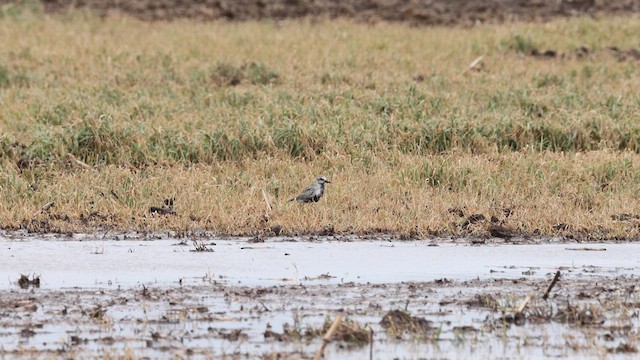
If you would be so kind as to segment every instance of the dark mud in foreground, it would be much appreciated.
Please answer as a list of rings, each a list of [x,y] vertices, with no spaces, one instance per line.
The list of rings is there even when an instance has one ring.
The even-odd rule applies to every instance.
[[[314,18],[349,18],[361,21],[399,21],[425,25],[471,25],[476,23],[512,21],[544,21],[552,18],[600,13],[613,14],[626,14],[640,11],[640,2],[633,0],[612,0],[608,1],[576,0],[567,1],[547,0],[534,1],[522,0],[442,0],[420,1],[398,0],[383,1],[367,0],[305,0],[289,1],[285,0],[203,1],[191,0],[139,1],[91,0],[42,0],[46,11],[57,12],[73,7],[87,7],[106,15],[109,11],[119,11],[146,20],[170,20],[184,18],[203,20],[225,19],[230,20],[281,19],[309,17]]]
[[[546,302],[541,297],[551,280],[514,279],[455,281],[444,279],[431,282],[388,284],[357,284],[352,282],[334,285],[302,283],[261,287],[250,287],[223,283],[205,276],[198,285],[155,286],[151,284],[128,289],[119,288],[46,290],[40,289],[2,291],[0,303],[0,355],[53,355],[69,357],[123,356],[140,357],[197,356],[207,358],[271,358],[287,359],[312,358],[329,323],[339,314],[345,316],[347,325],[325,350],[327,358],[399,358],[481,358],[602,357],[633,358],[638,355],[640,294],[634,277],[592,278],[561,278]],[[519,313],[528,295],[534,296]]]
[[[175,356],[185,357],[251,359],[312,359],[332,321],[339,315],[345,317],[325,351],[326,358],[521,358],[525,359],[546,357],[635,358],[640,344],[640,289],[637,285],[640,268],[640,244],[606,244],[482,245],[376,241],[355,242],[333,241],[297,242],[294,238],[255,244],[242,240],[210,239],[200,244],[173,240],[141,241],[108,241],[89,239],[78,241],[0,239],[0,250],[5,257],[0,266],[0,277],[7,279],[0,286],[0,357],[28,356],[100,357],[113,356],[153,358]],[[560,281],[551,282],[558,271]]]

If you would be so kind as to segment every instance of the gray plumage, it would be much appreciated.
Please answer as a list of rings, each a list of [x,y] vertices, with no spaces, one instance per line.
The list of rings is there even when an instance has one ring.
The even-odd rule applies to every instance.
[[[323,176],[318,176],[315,183],[306,188],[296,197],[289,201],[296,201],[300,203],[305,203],[318,202],[323,195],[325,190],[325,184],[330,182]]]

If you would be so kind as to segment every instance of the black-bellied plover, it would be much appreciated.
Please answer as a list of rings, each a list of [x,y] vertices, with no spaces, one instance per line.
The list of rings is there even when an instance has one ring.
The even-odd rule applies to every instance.
[[[325,190],[325,184],[330,183],[325,176],[318,176],[315,183],[306,188],[296,197],[289,201],[296,201],[300,203],[318,202],[323,195]]]

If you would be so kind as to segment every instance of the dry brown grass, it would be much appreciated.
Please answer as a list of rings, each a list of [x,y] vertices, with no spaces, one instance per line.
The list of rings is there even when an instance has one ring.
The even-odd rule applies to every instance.
[[[399,24],[360,25],[342,21],[313,24],[298,21],[252,23],[146,23],[119,16],[99,19],[80,11],[54,17],[29,13],[4,15],[0,25],[0,58],[0,225],[6,229],[71,232],[106,230],[211,230],[221,234],[268,235],[271,227],[279,224],[287,234],[389,232],[414,237],[449,234],[487,236],[490,219],[521,234],[607,239],[639,237],[640,149],[638,60],[618,60],[605,47],[627,49],[637,45],[638,18],[558,20],[547,24],[511,24],[471,28],[415,28]],[[327,194],[317,205],[301,206],[286,201],[322,173],[331,179]],[[533,48],[551,48],[570,55],[545,60],[526,55]],[[175,215],[157,216],[148,210],[175,196]],[[484,55],[482,70],[462,71],[478,55]],[[463,226],[466,217],[482,213],[487,220]],[[268,192],[275,209],[267,213],[261,190]],[[591,49],[587,57],[578,57],[572,52],[583,44]],[[448,211],[453,208],[463,211],[464,217]],[[53,207],[43,212],[41,207],[53,201]]]
[[[637,212],[639,160],[636,154],[613,154],[608,151],[570,154],[547,153],[541,154],[463,155],[405,156],[397,159],[396,171],[390,171],[389,164],[378,162],[368,169],[354,169],[341,162],[328,162],[323,166],[288,160],[253,160],[238,164],[156,167],[140,170],[109,166],[96,170],[52,171],[43,170],[41,179],[30,172],[19,173],[8,164],[4,175],[3,200],[0,206],[0,221],[8,228],[26,227],[24,219],[44,220],[44,229],[37,220],[33,231],[90,231],[98,227],[121,230],[133,229],[147,231],[167,229],[178,230],[210,229],[223,234],[250,235],[274,225],[283,226],[285,233],[309,233],[331,228],[336,232],[362,234],[374,232],[409,233],[420,237],[437,234],[487,235],[488,220],[465,228],[461,226],[467,216],[479,213],[490,219],[492,215],[522,234],[536,231],[541,235],[570,234],[603,238],[636,236],[640,220],[633,217],[622,221],[613,219],[611,215]],[[303,206],[287,201],[314,177],[306,174],[328,173],[333,183],[327,186],[327,194],[319,203]],[[168,197],[175,197],[175,216],[156,216],[149,213],[150,206],[159,206]],[[274,211],[267,212],[261,189],[270,193]],[[464,211],[465,216],[461,217],[448,211],[453,206]],[[56,205],[42,213],[39,208],[53,200]],[[437,179],[430,177],[426,168],[438,168]],[[508,218],[504,209],[512,210]]]

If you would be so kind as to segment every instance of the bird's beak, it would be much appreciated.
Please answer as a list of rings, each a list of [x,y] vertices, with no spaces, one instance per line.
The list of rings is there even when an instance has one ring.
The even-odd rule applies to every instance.
[[[331,181],[327,180],[325,180],[325,183],[331,183]]]

